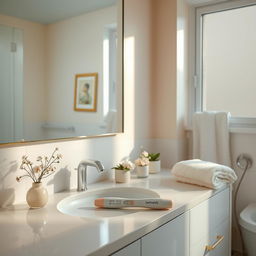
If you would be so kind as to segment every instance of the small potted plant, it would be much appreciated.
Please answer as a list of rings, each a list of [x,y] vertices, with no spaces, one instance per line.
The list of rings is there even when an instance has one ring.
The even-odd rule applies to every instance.
[[[159,158],[160,158],[160,153],[150,153],[148,154],[149,162],[149,173],[159,173],[161,169],[161,162]]]
[[[111,169],[114,169],[115,171],[115,181],[118,183],[128,183],[130,180],[130,171],[134,169],[134,165],[131,161],[127,160],[126,160],[124,161],[123,161],[116,166]]]
[[[137,177],[141,178],[145,178],[148,177],[149,173],[149,160],[147,156],[147,152],[145,151],[143,151],[139,157],[139,158],[135,160],[137,175]]]
[[[37,159],[37,163],[35,166],[28,158],[28,156],[23,156],[21,165],[20,169],[25,171],[24,175],[16,177],[16,180],[19,182],[24,178],[28,177],[32,179],[33,183],[32,182],[32,186],[28,191],[26,197],[27,202],[30,208],[40,208],[44,206],[48,201],[48,193],[46,189],[42,184],[42,180],[48,177],[54,173],[57,168],[53,165],[60,163],[60,159],[62,158],[61,154],[57,154],[58,148],[55,148],[52,154],[49,158],[45,156],[46,157],[38,156]]]

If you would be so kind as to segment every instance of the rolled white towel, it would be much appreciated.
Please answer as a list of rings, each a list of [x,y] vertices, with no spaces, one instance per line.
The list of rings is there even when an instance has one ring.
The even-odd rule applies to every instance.
[[[177,180],[181,182],[193,184],[210,188],[214,189],[218,189],[226,183],[233,183],[238,179],[233,169],[229,167],[210,162],[203,161],[198,159],[194,159],[192,160],[182,161],[175,164],[170,172],[177,178]]]

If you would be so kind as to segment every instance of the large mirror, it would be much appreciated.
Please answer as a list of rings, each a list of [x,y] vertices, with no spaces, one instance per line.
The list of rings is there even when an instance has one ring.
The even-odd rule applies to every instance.
[[[123,131],[123,0],[32,0],[0,0],[0,144],[27,141],[35,141],[118,133]]]

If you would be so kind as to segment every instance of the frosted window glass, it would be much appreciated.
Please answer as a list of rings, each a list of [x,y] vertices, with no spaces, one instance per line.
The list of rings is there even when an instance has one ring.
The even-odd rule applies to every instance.
[[[215,110],[220,111],[230,111],[232,116],[243,117],[256,117],[256,6],[250,6],[241,8],[207,14],[203,16],[203,61],[203,109],[209,111]]]

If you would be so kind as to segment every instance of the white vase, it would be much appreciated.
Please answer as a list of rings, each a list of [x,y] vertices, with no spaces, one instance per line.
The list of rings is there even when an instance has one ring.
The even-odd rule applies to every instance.
[[[137,177],[140,178],[144,178],[148,177],[149,173],[149,166],[137,166],[136,169],[137,173]]]
[[[159,160],[155,161],[150,161],[149,164],[149,173],[159,173],[161,169],[161,161]]]
[[[31,209],[32,208],[41,208],[45,206],[48,201],[48,193],[45,187],[43,187],[42,183],[32,183],[32,187],[28,190],[26,197],[27,202]]]
[[[115,171],[115,181],[118,183],[129,183],[130,181],[130,171],[126,171],[117,169]]]

